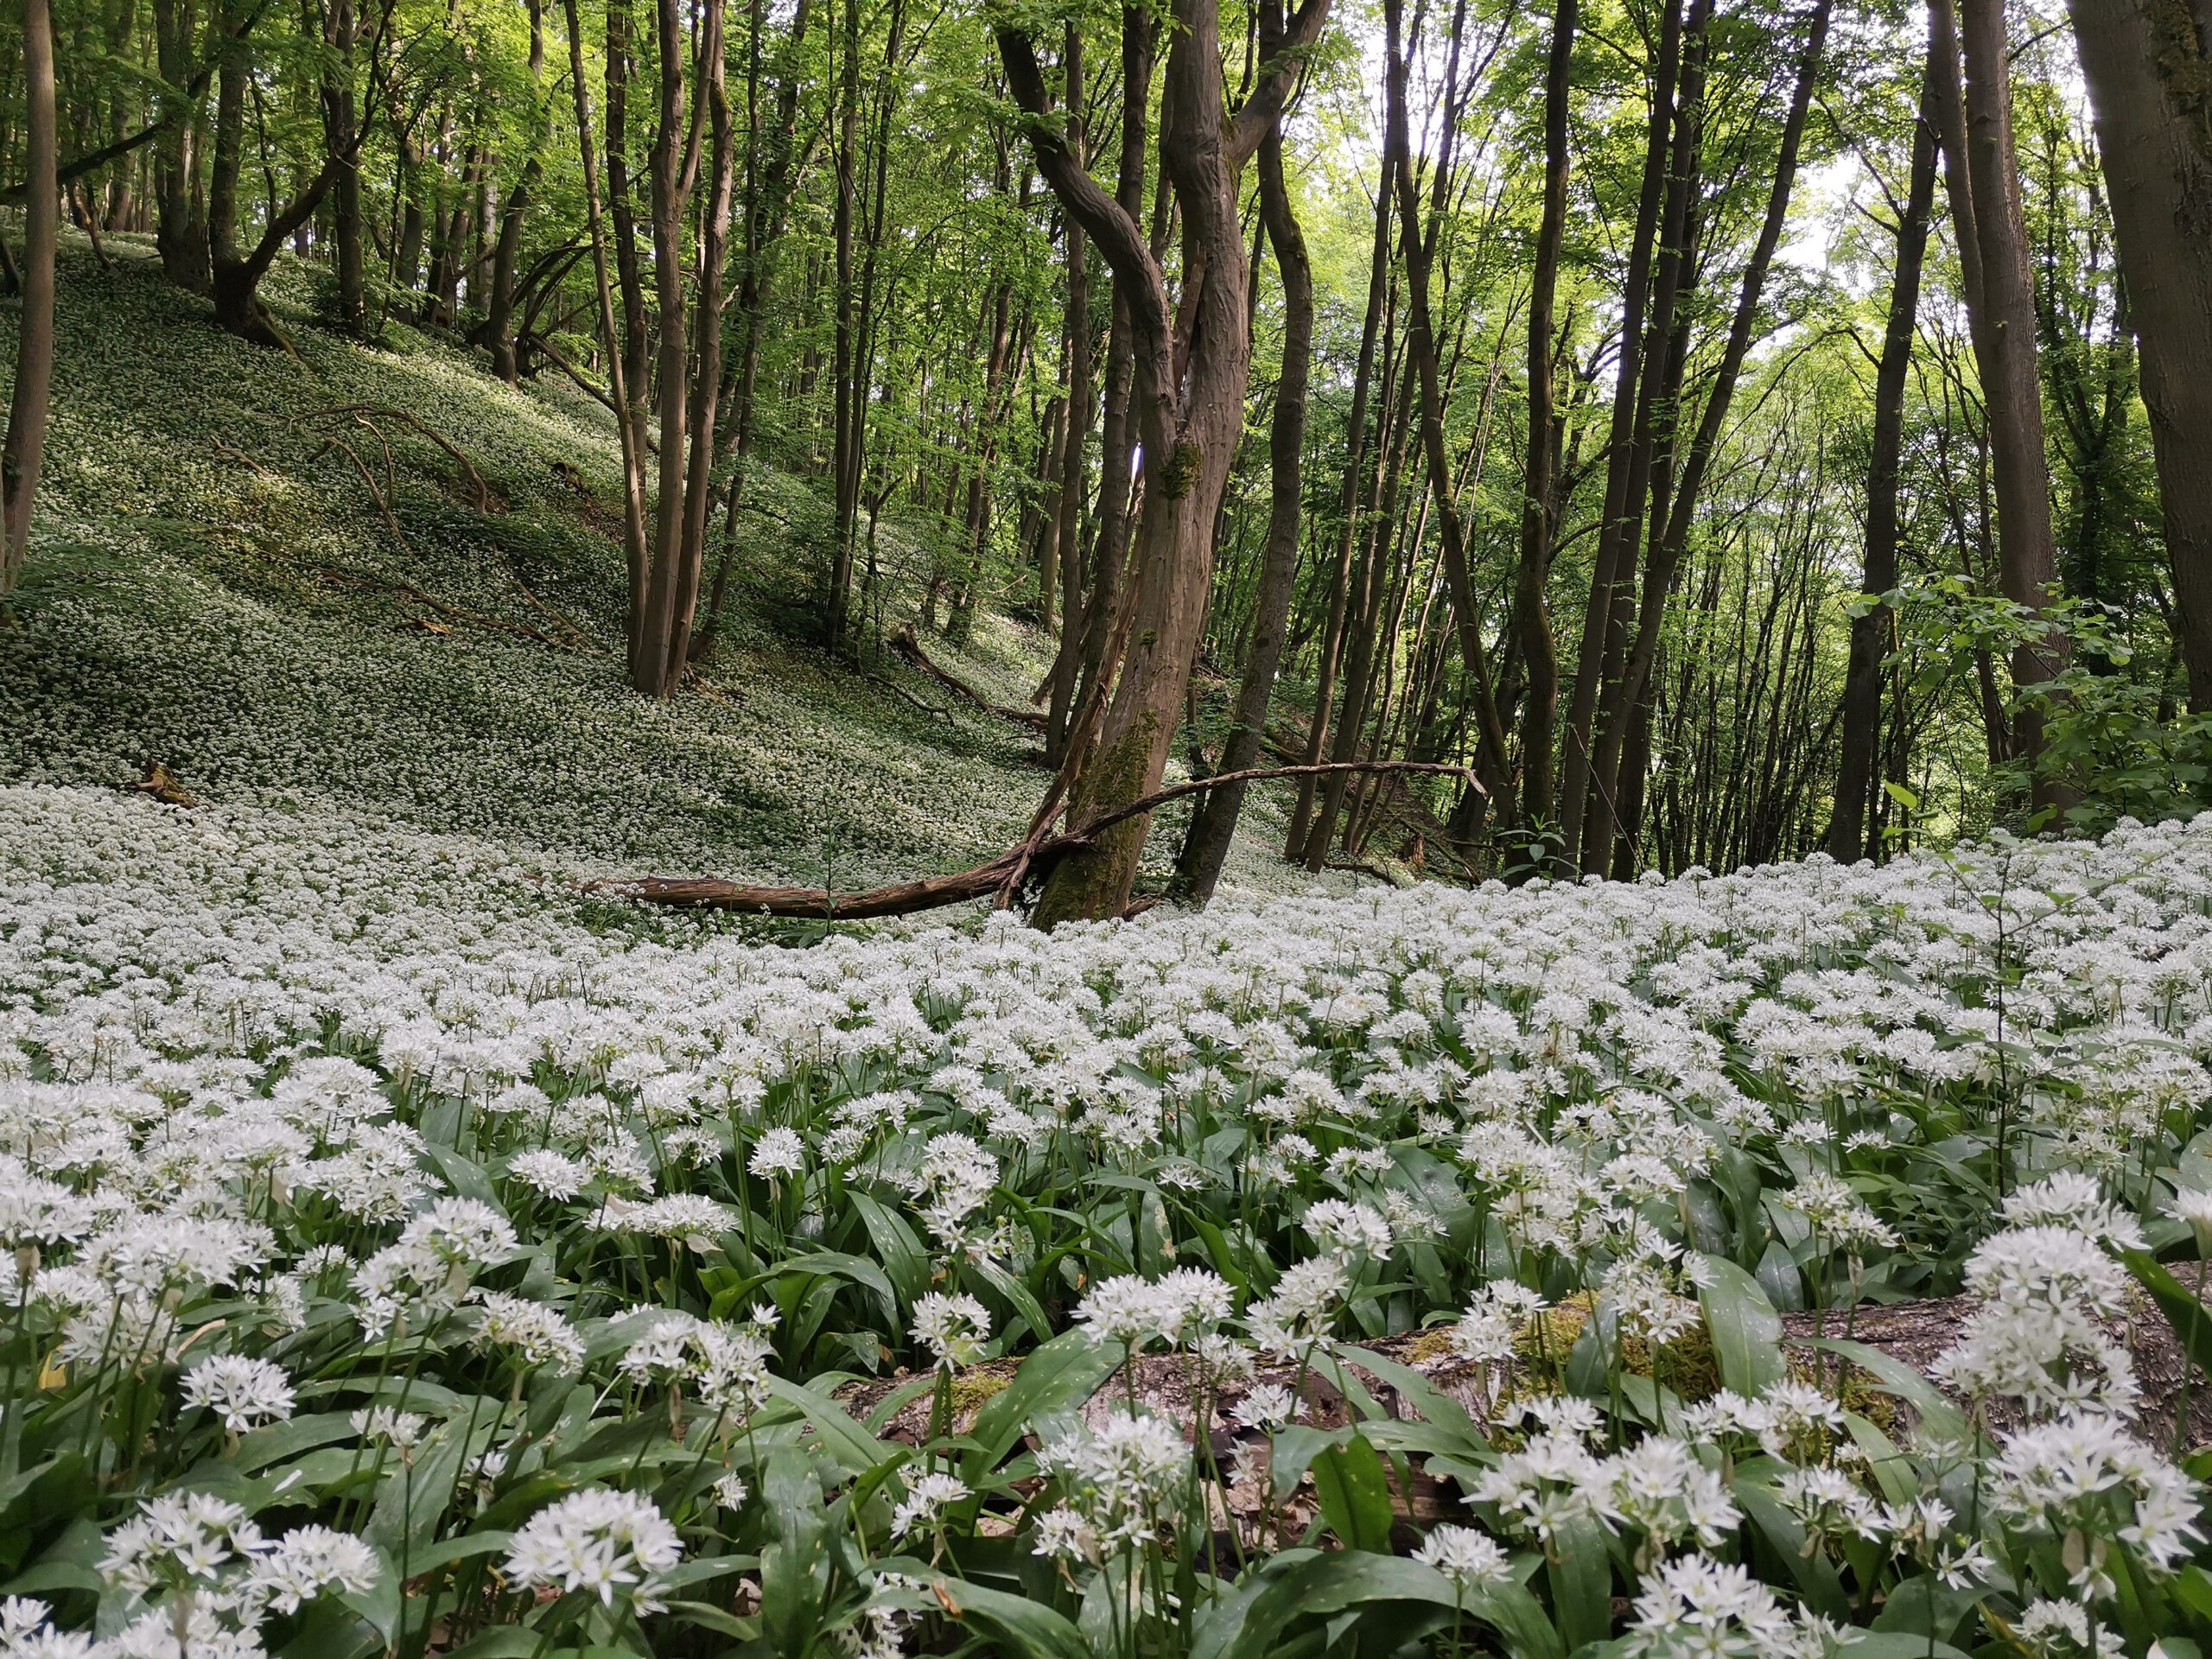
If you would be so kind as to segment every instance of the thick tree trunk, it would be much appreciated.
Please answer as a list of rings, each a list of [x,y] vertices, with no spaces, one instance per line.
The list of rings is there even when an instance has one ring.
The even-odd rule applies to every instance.
[[[54,350],[56,262],[59,227],[58,141],[54,56],[48,0],[23,0],[21,22],[25,84],[25,254],[21,273],[21,302],[17,353],[6,437],[0,444],[0,595],[15,591],[28,558],[30,524],[42,458]]]
[[[206,294],[211,284],[206,204],[200,189],[200,99],[192,98],[190,112],[177,111],[157,140],[156,189],[158,220],[156,240],[165,274],[171,282],[191,293]],[[195,0],[154,0],[156,61],[162,81],[164,100],[185,100],[194,73],[198,29]]]
[[[1906,385],[1911,361],[1923,259],[1933,201],[1936,157],[1935,73],[1932,66],[1925,77],[1914,143],[1906,202],[1897,228],[1897,249],[1884,346],[1876,376],[1861,594],[1881,596],[1896,586],[1898,570],[1899,480]],[[1852,620],[1843,701],[1838,778],[1827,850],[1839,862],[1852,863],[1876,850],[1866,836],[1866,813],[1879,757],[1883,661],[1887,652],[1892,613],[1878,605]]]
[[[2000,590],[2007,599],[2037,611],[2050,605],[2057,575],[2037,361],[2033,283],[2012,129],[2004,0],[1966,0],[1961,13],[1966,73],[1966,162],[1981,266],[1982,315],[1973,327],[1990,435]],[[2039,814],[2060,815],[2076,798],[2040,770],[2045,710],[2032,696],[2021,701],[2012,720],[2013,753],[2032,769],[2031,803]],[[2011,663],[2016,693],[2047,683],[2066,666],[2069,653],[2061,637],[2016,647]]]
[[[1269,429],[1270,512],[1252,631],[1231,728],[1217,771],[1230,774],[1253,767],[1259,757],[1268,712],[1282,652],[1300,549],[1302,500],[1302,467],[1313,317],[1310,259],[1283,179],[1281,133],[1272,131],[1260,146],[1261,212],[1281,275],[1284,298],[1282,356]],[[1208,792],[1192,825],[1181,861],[1181,877],[1192,900],[1203,906],[1213,894],[1236,831],[1248,785],[1232,783]]]
[[[1068,795],[1071,820],[1080,828],[1154,791],[1164,768],[1202,635],[1212,574],[1214,524],[1242,427],[1250,359],[1246,256],[1239,214],[1243,165],[1280,118],[1294,59],[1319,35],[1328,0],[1307,0],[1287,32],[1272,0],[1259,20],[1264,73],[1236,117],[1224,113],[1216,0],[1177,0],[1161,106],[1160,162],[1182,217],[1185,293],[1179,315],[1171,320],[1161,270],[1132,219],[1040,125],[1030,136],[1039,165],[1070,213],[1081,216],[1129,296],[1138,375],[1135,404],[1145,452],[1145,494],[1134,547],[1127,654],[1094,747],[1071,745],[1077,767]],[[1141,815],[1121,821],[1053,871],[1034,914],[1038,925],[1118,914],[1128,904],[1149,817]],[[997,32],[1011,89],[1025,110],[1045,113],[1044,88],[1027,40],[1004,25]]]
[[[2204,98],[2212,76],[2205,44],[2212,27],[2202,4],[2141,0],[2073,0],[2070,6],[2082,71],[2088,87],[2130,312],[2141,353],[2141,388],[2151,423],[2191,711],[2212,712],[2212,468],[2205,461],[2212,453],[2212,116]]]

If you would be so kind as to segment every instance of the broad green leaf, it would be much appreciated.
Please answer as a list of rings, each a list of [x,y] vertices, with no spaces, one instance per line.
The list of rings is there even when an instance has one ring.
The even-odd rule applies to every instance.
[[[2212,1374],[2212,1313],[2166,1268],[2142,1250],[2127,1249],[2120,1253],[2128,1268],[2157,1303],[2191,1362]]]
[[[860,1215],[887,1274],[899,1290],[904,1302],[910,1306],[929,1289],[930,1270],[926,1254],[906,1220],[867,1193],[850,1192],[847,1197]]]
[[[1341,1552],[1307,1557],[1271,1578],[1257,1594],[1205,1624],[1192,1649],[1192,1659],[1273,1659],[1294,1626],[1310,1619],[1330,1619],[1357,1608],[1385,1615],[1395,1604],[1457,1609],[1497,1629],[1516,1659],[1561,1659],[1565,1649],[1536,1600],[1518,1583],[1493,1589],[1458,1590],[1440,1572],[1408,1559],[1356,1552]]]
[[[1323,1448],[1313,1459],[1312,1469],[1319,1503],[1332,1529],[1349,1548],[1389,1554],[1392,1519],[1391,1497],[1380,1455],[1370,1442],[1356,1434],[1343,1445]]]
[[[1562,1523],[1552,1541],[1553,1559],[1548,1564],[1554,1615],[1563,1644],[1570,1653],[1590,1643],[1605,1640],[1610,1634],[1611,1621],[1611,1562],[1603,1527],[1593,1517],[1577,1516]]]
[[[1700,1259],[1710,1280],[1697,1293],[1711,1338],[1716,1366],[1724,1384],[1749,1400],[1787,1377],[1787,1364],[1781,1349],[1782,1322],[1756,1278],[1726,1257],[1705,1254]]]
[[[1093,1343],[1084,1331],[1070,1331],[1033,1350],[1023,1362],[1012,1384],[984,1403],[969,1435],[982,1449],[963,1458],[963,1477],[971,1487],[978,1486],[1020,1439],[1028,1422],[1040,1414],[1077,1408],[1090,1398],[1117,1367],[1121,1356],[1117,1347]]]
[[[1916,1369],[1868,1344],[1844,1338],[1816,1339],[1815,1345],[1851,1361],[1874,1377],[1878,1387],[1909,1404],[1931,1433],[1944,1440],[1963,1441],[1968,1437],[1966,1416]]]
[[[821,1624],[830,1583],[830,1564],[822,1491],[810,1454],[789,1448],[775,1452],[769,1459],[762,1493],[773,1539],[762,1552],[760,1614],[764,1633],[774,1651],[785,1659],[804,1659]]]
[[[949,1577],[937,1580],[934,1592],[948,1614],[995,1641],[996,1652],[1021,1659],[1093,1659],[1090,1646],[1072,1621],[1042,1603]]]
[[[1840,1623],[1848,1619],[1849,1609],[1844,1589],[1833,1565],[1821,1553],[1805,1553],[1806,1535],[1802,1524],[1789,1513],[1772,1490],[1756,1480],[1740,1477],[1732,1484],[1733,1496],[1749,1519],[1764,1534],[1777,1555],[1786,1563],[1807,1605],[1821,1615]]]
[[[824,1449],[847,1471],[859,1474],[874,1466],[895,1449],[866,1433],[838,1403],[813,1389],[780,1378],[770,1378],[770,1396],[800,1408]]]

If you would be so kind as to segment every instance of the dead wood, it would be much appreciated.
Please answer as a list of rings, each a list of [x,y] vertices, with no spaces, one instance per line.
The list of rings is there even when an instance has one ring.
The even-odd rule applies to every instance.
[[[308,418],[313,423],[332,420],[346,421],[370,429],[385,444],[389,470],[389,446],[376,422],[382,420],[401,423],[438,447],[455,461],[476,498],[476,511],[487,515],[497,511],[497,496],[471,461],[455,444],[417,417],[405,411],[367,404],[353,404],[336,405]]]
[[[194,809],[200,804],[200,801],[185,790],[174,772],[162,762],[149,758],[145,763],[143,775],[140,780],[125,787],[130,791],[143,793],[164,804]]]
[[[269,467],[245,451],[229,445],[219,438],[210,440],[218,452],[243,462],[253,469],[255,473],[264,478],[273,478],[277,475]]]
[[[951,691],[979,708],[1033,729],[1043,729],[1049,717],[1039,711],[994,702],[934,662],[921,648],[912,623],[903,625],[892,637],[891,645],[898,654]]]
[[[1469,769],[1452,764],[1404,761],[1357,761],[1249,769],[1164,788],[1084,823],[1078,830],[1052,836],[1033,830],[1032,838],[984,863],[956,873],[841,894],[817,888],[749,886],[708,878],[652,878],[588,884],[588,889],[661,905],[816,919],[868,919],[918,912],[998,894],[1003,899],[1025,880],[1041,876],[1059,859],[1088,847],[1095,834],[1168,803],[1224,784],[1322,775],[1340,772],[1399,772],[1460,776],[1478,788]]]

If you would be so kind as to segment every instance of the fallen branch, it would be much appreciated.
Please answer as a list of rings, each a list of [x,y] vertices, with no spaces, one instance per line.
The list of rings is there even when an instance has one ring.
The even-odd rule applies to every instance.
[[[403,410],[366,404],[341,404],[323,411],[315,418],[346,417],[376,430],[371,417],[395,420],[404,423],[443,450],[455,461],[477,497],[477,511],[486,515],[494,511],[493,492],[470,460],[457,446],[417,417]]]
[[[532,639],[554,649],[577,654],[592,654],[584,648],[562,641],[526,625],[507,622],[458,607],[435,599],[409,583],[390,578],[374,577],[332,567],[323,567],[324,575],[340,581],[398,594],[439,613],[470,625]]]
[[[946,710],[927,703],[886,677],[871,673],[865,676],[870,682],[888,690],[919,711],[934,717],[950,720],[950,716]]]
[[[210,440],[219,453],[239,461],[251,467],[256,474],[264,478],[274,478],[277,475],[270,468],[245,451],[229,445],[219,438]]]
[[[979,708],[1037,730],[1046,726],[1048,716],[1038,711],[994,702],[931,660],[921,648],[912,623],[903,626],[891,639],[893,648],[903,658],[948,689]]]
[[[1003,893],[1027,877],[1041,875],[1061,858],[1090,847],[1098,832],[1150,812],[1173,800],[1226,785],[1344,772],[1408,772],[1459,776],[1480,789],[1470,768],[1446,763],[1394,760],[1252,768],[1164,788],[1087,822],[1079,830],[1023,843],[969,869],[874,889],[841,893],[807,887],[747,886],[709,878],[648,878],[587,884],[586,889],[661,905],[802,918],[860,920],[908,914]]]

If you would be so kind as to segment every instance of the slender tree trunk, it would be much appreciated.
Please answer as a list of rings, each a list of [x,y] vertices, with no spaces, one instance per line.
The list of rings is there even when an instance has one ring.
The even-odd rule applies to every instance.
[[[1261,144],[1258,156],[1262,218],[1281,275],[1285,304],[1281,363],[1270,423],[1270,512],[1258,591],[1254,602],[1251,645],[1247,654],[1231,728],[1217,770],[1233,773],[1258,765],[1268,712],[1282,652],[1299,555],[1302,504],[1302,466],[1313,318],[1311,263],[1283,179],[1281,133],[1272,130]],[[1248,785],[1240,783],[1208,791],[1186,842],[1179,872],[1192,900],[1203,906],[1213,893],[1233,839]]]
[[[2084,79],[2088,83],[2131,316],[2140,349],[2142,392],[2150,419],[2191,712],[2212,712],[2212,111],[2205,101],[2212,74],[2205,45],[2212,29],[2202,5],[2186,0],[2073,0],[2070,8]]]
[[[1752,340],[1765,281],[1783,230],[1815,80],[1823,58],[1833,0],[1816,0],[1783,129],[1765,218],[1744,276],[1726,345],[1662,524],[1654,524],[1656,535],[1639,608],[1635,641],[1623,667],[1618,700],[1592,761],[1593,800],[1586,809],[1592,826],[1581,849],[1583,869],[1602,874],[1611,866],[1614,835],[1626,825],[1617,821],[1622,760],[1637,703],[1643,696],[1658,649],[1667,603],[1682,557],[1712,457],[1717,449],[1742,366]]]
[[[357,334],[366,327],[367,317],[363,223],[357,137],[354,52],[359,29],[354,0],[327,0],[323,34],[331,55],[322,79],[321,95],[327,149],[338,167],[330,194],[338,306],[341,327]]]
[[[1395,179],[1409,301],[1407,350],[1420,390],[1420,433],[1464,664],[1478,721],[1476,765],[1490,792],[1491,810],[1509,823],[1517,818],[1506,741],[1483,636],[1480,601],[1472,582],[1444,433],[1445,408],[1428,290],[1432,247],[1425,243],[1411,165],[1407,89],[1408,67],[1402,48],[1400,0],[1385,0],[1389,101],[1387,143],[1397,156]],[[1538,282],[1545,280],[1545,238],[1549,238],[1548,270],[1555,282],[1566,181],[1564,148],[1567,69],[1575,24],[1575,0],[1559,0],[1548,81],[1557,90],[1560,149],[1556,176],[1548,176],[1544,227],[1540,232]],[[1442,211],[1449,199],[1449,122],[1445,147],[1436,160],[1432,220],[1440,234]],[[1455,25],[1446,96],[1446,108],[1455,103],[1459,30]],[[1544,327],[1531,351],[1550,377],[1548,330]],[[1551,425],[1548,392],[1532,384],[1532,404],[1541,400],[1546,432]],[[1542,658],[1552,663],[1547,620]],[[1541,615],[1541,581],[1533,603]],[[1548,692],[1556,696],[1555,669]]]
[[[1356,543],[1368,414],[1378,343],[1389,295],[1390,250],[1395,161],[1394,153],[1386,146],[1377,187],[1369,287],[1346,439],[1346,457],[1338,504],[1342,522],[1328,593],[1328,604],[1320,641],[1308,741],[1301,760],[1306,766],[1319,763],[1326,750],[1338,675],[1342,655],[1346,612]],[[1316,779],[1310,775],[1301,780],[1286,842],[1285,858],[1292,862],[1302,860],[1316,797]]]
[[[25,92],[25,252],[22,270],[18,345],[6,435],[0,444],[0,595],[13,592],[19,584],[28,557],[32,516],[42,458],[54,350],[56,264],[59,228],[58,137],[54,41],[48,0],[23,0],[21,22]]]
[[[622,457],[624,498],[624,540],[626,569],[626,656],[634,661],[639,654],[647,564],[647,550],[644,502],[644,430],[638,405],[628,385],[610,275],[588,87],[583,71],[582,45],[576,0],[563,0],[569,48],[570,73],[601,334],[608,353],[609,375]]]
[[[1644,168],[1625,279],[1607,460],[1606,488],[1567,721],[1558,801],[1562,864],[1571,871],[1578,857],[1601,682],[1605,674],[1607,635],[1623,563],[1633,558],[1634,528],[1643,522],[1638,499],[1630,492],[1637,455],[1637,414],[1641,404],[1652,262],[1667,187],[1682,51],[1683,0],[1667,0],[1648,121]],[[1700,37],[1711,0],[1700,0],[1695,32]]]
[[[1899,484],[1906,385],[1911,361],[1923,259],[1933,201],[1936,156],[1935,72],[1932,65],[1923,81],[1919,118],[1916,122],[1907,199],[1897,231],[1897,248],[1885,341],[1876,376],[1862,594],[1883,595],[1896,586],[1898,569]],[[1879,759],[1881,701],[1891,612],[1878,605],[1853,618],[1851,626],[1834,808],[1827,849],[1840,863],[1853,863],[1877,850],[1866,836],[1865,813]]]
[[[2004,0],[1965,0],[1961,13],[1966,70],[1966,160],[1982,269],[1983,315],[1974,330],[1989,425],[1997,523],[1999,587],[2006,598],[2037,611],[2050,604],[2056,572],[2037,349],[2033,283],[2012,130]],[[2040,812],[2062,813],[2075,798],[2039,770],[2045,710],[2032,696],[2022,701],[2012,721],[2014,753],[2032,769],[2031,803]],[[2063,639],[2055,638],[2016,647],[2011,664],[2016,691],[2024,691],[2050,681],[2067,665]]]

